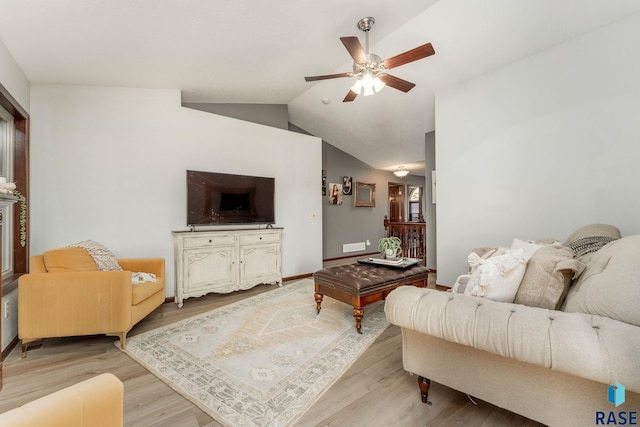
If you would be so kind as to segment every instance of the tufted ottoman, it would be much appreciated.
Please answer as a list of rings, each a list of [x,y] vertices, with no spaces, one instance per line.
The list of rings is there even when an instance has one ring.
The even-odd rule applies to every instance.
[[[315,285],[315,299],[318,313],[320,312],[323,296],[326,295],[342,302],[352,305],[357,331],[361,333],[361,322],[364,316],[364,305],[384,300],[393,289],[403,285],[410,285],[421,287],[427,287],[428,268],[421,265],[416,265],[405,269],[391,268],[383,266],[359,264],[350,264],[322,269],[313,274]]]

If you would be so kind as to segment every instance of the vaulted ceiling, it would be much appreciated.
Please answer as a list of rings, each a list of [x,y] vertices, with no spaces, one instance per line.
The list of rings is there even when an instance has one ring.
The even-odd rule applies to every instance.
[[[183,102],[288,104],[290,122],[377,168],[393,169],[399,165],[420,168],[424,159],[424,133],[435,130],[435,93],[640,11],[638,0],[413,0],[321,1],[279,0],[274,2],[225,0],[0,0],[0,37],[31,82],[42,83],[181,89]],[[352,71],[352,61],[338,37],[347,36],[365,37],[355,24],[368,15],[377,20],[369,34],[371,51],[384,59],[431,41],[437,54],[392,70],[393,75],[417,84],[410,92],[404,93],[389,87],[374,96],[358,97],[354,102],[342,103],[354,77],[306,83],[303,77]]]

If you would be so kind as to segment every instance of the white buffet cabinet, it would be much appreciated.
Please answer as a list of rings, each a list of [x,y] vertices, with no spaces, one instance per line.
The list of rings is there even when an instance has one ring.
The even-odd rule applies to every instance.
[[[175,267],[175,300],[181,308],[185,298],[202,296],[209,293],[227,293],[251,288],[259,284],[277,284],[282,285],[281,250],[282,228],[264,228],[262,229],[244,229],[201,231],[173,231]]]

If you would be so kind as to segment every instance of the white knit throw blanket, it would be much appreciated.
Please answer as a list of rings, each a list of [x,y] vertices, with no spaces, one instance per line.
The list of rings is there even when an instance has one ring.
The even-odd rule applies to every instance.
[[[73,247],[80,247],[86,250],[91,256],[96,263],[99,271],[122,271],[121,265],[120,267],[115,256],[110,250],[99,243],[91,240],[82,241],[68,246]]]

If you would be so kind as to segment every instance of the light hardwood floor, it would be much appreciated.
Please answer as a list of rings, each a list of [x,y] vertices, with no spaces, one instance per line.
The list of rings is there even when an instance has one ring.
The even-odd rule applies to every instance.
[[[403,370],[402,362],[400,329],[392,324],[331,388],[304,415],[296,425],[301,426],[468,426],[541,426],[539,424],[481,401],[474,405],[464,394],[433,382],[430,393],[431,406],[421,404],[416,378]],[[221,425],[136,363],[114,345],[115,337],[92,336],[49,339],[30,349],[25,359],[21,358],[19,345],[4,360],[4,387],[0,393],[0,413],[103,372],[111,372],[123,381],[125,393],[124,422],[125,426],[219,426]],[[258,286],[250,290],[224,295],[210,295],[196,299],[188,299],[180,310],[174,303],[164,304],[130,331],[130,336],[273,289],[271,286]]]

